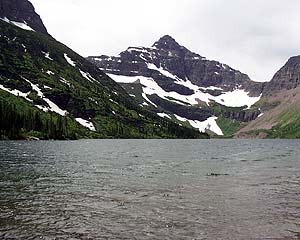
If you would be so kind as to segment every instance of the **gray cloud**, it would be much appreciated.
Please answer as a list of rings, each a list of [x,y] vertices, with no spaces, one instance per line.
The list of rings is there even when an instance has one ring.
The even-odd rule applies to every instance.
[[[300,54],[300,16],[298,12],[300,8],[300,0],[232,0],[228,1],[222,0],[183,0],[179,1],[169,0],[87,0],[83,1],[77,0],[31,0],[42,17],[50,33],[56,38],[84,56],[102,54],[115,55],[129,46],[151,46],[161,35],[170,34],[181,44],[198,53],[210,59],[214,59],[225,63],[248,74],[255,80],[263,81],[270,80],[273,75],[286,61],[291,56]]]

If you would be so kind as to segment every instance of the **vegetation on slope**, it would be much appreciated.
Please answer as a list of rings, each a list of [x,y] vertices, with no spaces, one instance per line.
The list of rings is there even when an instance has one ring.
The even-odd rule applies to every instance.
[[[192,129],[182,127],[168,120],[160,118],[154,114],[147,111],[138,106],[134,100],[128,96],[124,89],[113,81],[95,66],[56,40],[46,35],[21,29],[0,21],[0,84],[7,88],[12,90],[16,89],[24,93],[29,93],[26,100],[11,96],[14,100],[9,105],[5,100],[8,95],[5,91],[0,91],[1,100],[5,116],[21,118],[24,123],[28,121],[32,123],[31,127],[12,121],[13,125],[1,130],[2,137],[17,138],[31,132],[36,132],[43,138],[52,138],[56,139],[92,137],[105,138],[205,138],[209,137]],[[46,113],[33,106],[49,107],[45,98],[51,101],[68,113],[65,117],[52,113]],[[96,128],[96,132],[92,132],[75,122],[75,118],[85,119],[93,123]],[[56,134],[49,133],[49,122],[57,128],[67,128],[67,132],[58,130]],[[42,126],[36,127],[37,122],[30,120],[33,115],[37,116],[38,121],[42,120]],[[43,96],[31,86],[36,85],[42,92]],[[66,56],[74,63],[72,64],[66,60]],[[66,125],[58,127],[62,123]],[[9,128],[14,129],[10,133]],[[8,120],[3,117],[4,122]]]

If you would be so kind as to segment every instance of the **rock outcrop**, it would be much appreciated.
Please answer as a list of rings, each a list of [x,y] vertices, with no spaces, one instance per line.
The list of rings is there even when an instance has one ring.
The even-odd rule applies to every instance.
[[[29,26],[34,30],[38,32],[40,32],[44,34],[48,34],[47,30],[42,21],[39,15],[36,13],[34,8],[32,4],[27,0],[0,0],[0,18],[5,19],[5,18],[11,21],[22,23],[24,23]]]

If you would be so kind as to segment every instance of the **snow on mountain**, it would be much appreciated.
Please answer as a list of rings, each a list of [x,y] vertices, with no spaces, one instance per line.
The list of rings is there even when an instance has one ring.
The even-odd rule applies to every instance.
[[[3,17],[5,18],[0,18],[0,20],[1,20],[14,25],[25,30],[32,31],[36,31],[32,29],[25,21],[23,22],[18,22],[9,20],[7,17]]]
[[[32,100],[28,98],[28,96],[30,93],[31,92],[24,93],[19,90],[15,89],[11,89],[7,88],[0,84],[0,89],[14,95],[18,97],[22,97],[26,99],[28,101],[32,102]]]
[[[191,120],[187,119],[183,117],[177,116],[179,115],[173,115],[177,118],[176,119],[182,122],[187,122],[193,127],[197,129],[199,129],[200,132],[206,132],[206,130],[209,130],[220,136],[222,136],[224,135],[222,131],[218,125],[216,121],[219,118],[215,117],[211,117],[209,118],[205,121]]]
[[[167,92],[157,84],[153,78],[149,78],[142,76],[124,76],[120,75],[108,74],[113,80],[119,83],[135,83],[139,82],[143,87],[143,92],[147,95],[151,95],[156,94],[163,99],[168,100],[167,97],[171,97],[175,100],[169,100],[172,101],[180,100],[176,102],[184,106],[185,104],[181,102],[186,102],[186,105],[195,105],[199,105],[199,100],[206,103],[209,107],[210,102],[216,102],[222,105],[229,107],[241,107],[246,106],[249,108],[253,105],[258,101],[259,101],[261,96],[257,97],[250,97],[248,92],[244,90],[240,89],[235,89],[234,91],[224,92],[218,96],[214,96],[201,90],[201,88],[193,84],[189,81],[181,82],[176,82],[176,84],[180,83],[184,86],[188,87],[195,92],[191,95],[183,95],[176,92]]]
[[[140,105],[149,108],[164,117],[170,114],[183,117],[191,126],[201,131],[209,129],[219,135],[222,135],[222,130],[217,126],[215,113],[213,108],[217,104],[223,106],[223,108],[241,108],[243,112],[251,108],[254,104],[260,100],[262,85],[254,82],[246,75],[224,64],[214,61],[207,60],[206,58],[192,52],[180,45],[171,36],[164,36],[151,47],[130,47],[125,51],[114,57],[104,56],[88,57],[88,59],[111,77],[115,81],[121,84],[127,91],[130,95],[139,100]],[[243,120],[244,112],[238,116],[228,113],[228,116],[236,117]],[[202,109],[204,114],[202,117],[192,112]],[[138,95],[136,95],[140,85],[141,91]],[[252,117],[255,117],[261,113],[255,113]]]
[[[64,57],[69,64],[74,67],[76,67],[76,63],[65,53],[64,52]]]
[[[75,119],[78,123],[92,131],[96,131],[96,129],[93,123],[84,119],[80,118],[75,118]]]
[[[33,84],[33,83],[26,79],[23,79],[31,85],[32,89],[33,90],[37,92],[38,97],[39,97],[47,103],[48,107],[37,105],[35,106],[41,109],[46,112],[50,111],[53,112],[54,112],[62,116],[66,116],[68,113],[67,111],[63,110],[57,105],[52,101],[44,96],[44,94],[37,84]]]

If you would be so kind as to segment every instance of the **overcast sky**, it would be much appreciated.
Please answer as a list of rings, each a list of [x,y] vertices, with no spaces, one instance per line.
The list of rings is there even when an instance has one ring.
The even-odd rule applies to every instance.
[[[269,81],[274,74],[286,62],[289,57],[300,54],[300,0],[83,0],[30,0],[34,5],[37,11],[41,16],[50,34],[79,53],[84,56],[93,55],[116,55],[130,46],[150,46],[162,36],[168,34],[174,37],[180,44],[205,57],[223,62],[249,75],[255,81]]]

